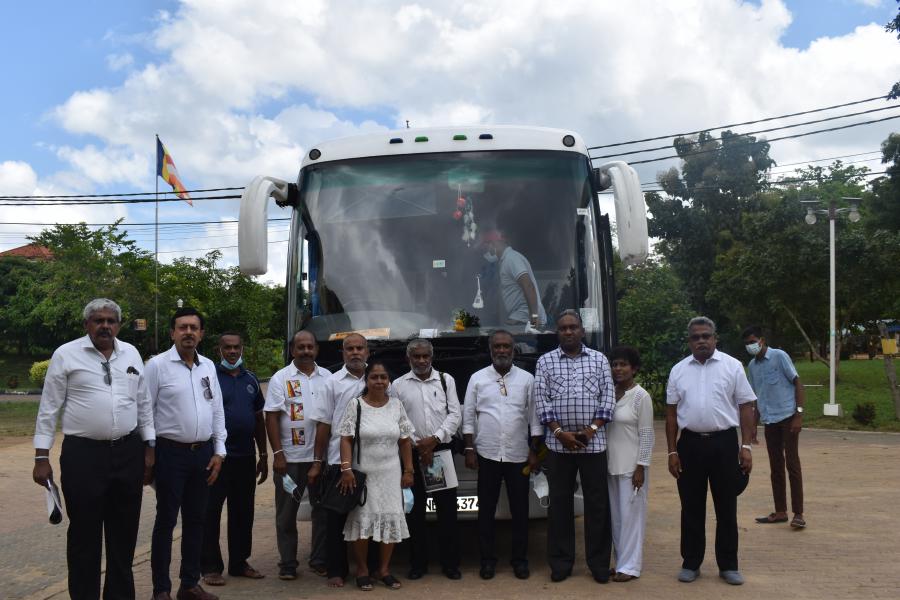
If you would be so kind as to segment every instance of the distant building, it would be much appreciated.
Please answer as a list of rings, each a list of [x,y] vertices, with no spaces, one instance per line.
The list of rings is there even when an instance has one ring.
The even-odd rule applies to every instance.
[[[55,259],[51,250],[45,246],[36,243],[32,243],[27,245],[11,249],[0,253],[0,258],[15,257],[24,258],[28,260],[48,261]]]

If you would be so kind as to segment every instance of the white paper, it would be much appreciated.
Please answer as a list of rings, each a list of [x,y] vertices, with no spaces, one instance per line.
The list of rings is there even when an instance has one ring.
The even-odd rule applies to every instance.
[[[421,465],[424,482],[426,491],[430,492],[456,488],[458,485],[458,481],[451,450],[447,449],[438,451],[433,454],[433,460],[431,465],[427,468]]]
[[[46,502],[48,514],[51,523],[56,524],[62,521],[63,511],[58,489],[52,481],[48,480],[46,484],[47,489],[46,494]]]

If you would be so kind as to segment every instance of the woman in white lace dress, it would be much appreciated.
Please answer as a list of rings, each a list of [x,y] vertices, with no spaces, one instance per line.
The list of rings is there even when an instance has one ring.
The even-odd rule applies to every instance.
[[[352,467],[366,473],[367,498],[364,505],[354,508],[348,515],[344,531],[344,539],[351,542],[356,568],[356,581],[359,588],[367,591],[373,588],[367,562],[369,540],[381,542],[379,572],[372,575],[391,589],[397,589],[402,584],[390,573],[389,566],[394,546],[409,536],[403,505],[402,489],[413,486],[412,450],[410,438],[413,428],[399,399],[387,395],[390,379],[384,364],[373,360],[367,365],[364,376],[366,385],[361,396],[348,404],[339,430],[341,437],[341,486],[343,491],[350,491],[355,484]],[[357,440],[357,418],[359,414],[359,423]]]
[[[652,400],[649,394],[633,380],[640,366],[640,356],[636,349],[621,346],[613,349],[608,356],[615,385],[615,395],[617,402],[612,421],[607,427],[608,445],[608,484],[613,542],[616,558],[616,568],[612,580],[616,582],[626,582],[640,576],[642,567],[642,549],[648,503],[647,490],[647,474],[654,440]]]

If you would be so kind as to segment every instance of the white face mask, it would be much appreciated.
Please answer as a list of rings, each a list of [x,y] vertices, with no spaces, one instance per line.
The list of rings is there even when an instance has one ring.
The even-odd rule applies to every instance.
[[[750,355],[755,356],[760,352],[761,346],[759,342],[755,342],[750,344],[745,345],[746,350]]]
[[[498,260],[498,256],[495,254],[491,252],[486,252],[483,256],[483,257],[487,262],[492,263],[496,263]]]
[[[223,357],[220,362],[223,367],[229,370],[233,370],[238,368],[239,366],[243,364],[242,354],[234,364],[229,362]]]

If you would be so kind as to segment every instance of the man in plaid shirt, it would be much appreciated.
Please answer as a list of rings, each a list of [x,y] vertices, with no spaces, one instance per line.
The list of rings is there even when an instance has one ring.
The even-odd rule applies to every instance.
[[[549,488],[548,562],[551,568],[551,581],[561,582],[571,574],[575,558],[574,493],[576,489],[576,475],[580,475],[585,511],[585,543],[586,561],[597,583],[608,583],[611,548],[610,517],[607,486],[606,425],[611,420],[615,403],[614,386],[608,361],[603,354],[585,346],[582,341],[585,333],[579,312],[567,309],[556,319],[557,333],[560,346],[544,355],[537,362],[534,387],[535,402],[539,418],[546,427],[545,439],[549,450],[547,461]]]

